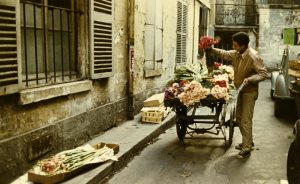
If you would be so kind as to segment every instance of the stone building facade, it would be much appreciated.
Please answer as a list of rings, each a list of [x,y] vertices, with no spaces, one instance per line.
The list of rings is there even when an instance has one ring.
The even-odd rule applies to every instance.
[[[287,28],[300,28],[300,21],[298,17],[300,16],[300,3],[297,5],[259,5],[258,9],[260,17],[259,22],[260,27],[259,28],[259,50],[266,64],[271,71],[278,66],[276,65],[281,63],[284,48],[288,45],[284,44],[283,34],[283,30]]]
[[[198,48],[198,43],[200,36],[207,35],[216,36],[220,33],[228,31],[227,37],[235,31],[246,31],[250,34],[252,46],[260,51],[267,65],[271,67],[280,61],[280,49],[283,45],[280,35],[282,28],[300,26],[296,15],[300,12],[294,7],[271,9],[262,5],[255,9],[259,16],[256,23],[250,26],[235,27],[230,24],[231,19],[226,18],[225,24],[218,26],[216,22],[217,12],[217,4],[223,4],[229,1],[206,0],[92,0],[62,1],[36,0],[0,0],[0,149],[0,179],[1,183],[7,183],[28,170],[39,159],[47,157],[60,151],[76,147],[85,143],[92,138],[125,121],[132,118],[139,113],[145,99],[152,95],[163,91],[166,82],[172,79],[175,67],[185,63],[199,62],[203,55]],[[256,5],[261,3],[247,0],[238,0],[239,3]]]
[[[208,0],[166,0],[162,1],[158,0],[151,1],[141,0],[79,0],[75,1],[21,0],[0,0],[0,109],[0,165],[0,181],[6,184],[25,172],[38,160],[54,154],[60,151],[73,148],[83,144],[94,137],[138,114],[146,98],[164,90],[165,83],[172,78],[176,65],[188,62],[197,62],[199,31],[199,15],[204,7],[206,11],[205,25],[209,24],[208,17],[210,5]],[[202,27],[205,34],[208,30],[206,26]]]

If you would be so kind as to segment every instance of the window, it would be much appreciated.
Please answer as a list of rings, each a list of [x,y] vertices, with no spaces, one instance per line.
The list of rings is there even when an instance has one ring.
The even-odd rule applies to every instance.
[[[86,71],[84,70],[86,66],[90,66],[90,74],[91,79],[106,78],[113,75],[113,44],[112,40],[113,26],[113,0],[93,0],[89,1],[81,0],[76,1],[70,0],[0,0],[0,91],[0,95],[5,95],[20,92],[21,89],[39,87],[47,85],[76,81],[85,77]],[[89,42],[89,50],[85,45]],[[79,49],[83,54],[83,56],[78,53]],[[90,9],[90,13],[85,11]],[[87,53],[91,57],[86,57]],[[86,21],[87,16],[90,19]]]
[[[208,17],[208,8],[206,6],[201,3],[199,17],[199,41],[201,37],[207,35],[207,31]],[[201,59],[204,55],[203,49],[198,49],[198,54]]]
[[[18,1],[14,0],[0,0],[0,17],[1,15],[0,22],[0,95],[4,95],[11,94],[17,92],[20,88],[21,79],[20,74],[21,70],[19,66],[21,61],[20,54],[20,34],[18,34],[20,31],[19,22],[17,18],[19,15],[19,10]]]
[[[59,0],[21,0],[21,17],[22,59],[22,75],[23,85],[27,87],[52,84],[73,81],[78,78],[77,45],[77,25],[75,20],[79,12],[76,11],[76,5],[74,1],[68,0],[63,1]]]
[[[274,4],[274,5],[276,4],[281,5],[279,4],[294,5],[300,5],[300,0],[283,0],[285,1],[281,0],[260,0],[260,3],[263,4]]]
[[[144,42],[145,48],[145,77],[146,77],[154,76],[162,74],[159,72],[151,72],[162,68],[161,62],[163,61],[162,49],[163,41],[163,33],[162,12],[162,1],[160,0],[152,0],[150,1],[146,1],[147,12],[146,13],[145,37],[145,44]]]
[[[176,42],[176,63],[182,63],[186,62],[186,52],[187,34],[187,13],[188,11],[186,3],[179,1],[177,3],[177,27],[176,31],[177,35]]]

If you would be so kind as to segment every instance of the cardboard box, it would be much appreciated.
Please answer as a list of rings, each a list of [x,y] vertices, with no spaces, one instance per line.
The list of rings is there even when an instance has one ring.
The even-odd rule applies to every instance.
[[[89,168],[97,166],[101,164],[102,163],[93,163],[95,164],[91,164],[83,165],[83,166],[69,172],[59,174],[55,175],[40,175],[33,172],[33,170],[29,170],[28,173],[28,180],[30,181],[39,183],[44,184],[51,184],[58,183],[65,180],[70,178]],[[115,144],[110,144],[102,142],[92,146],[96,149],[99,149],[105,146],[109,147],[109,148],[113,149],[115,155],[116,154],[119,152],[119,145]]]
[[[144,101],[144,107],[158,107],[162,105],[164,101],[164,93],[159,93],[161,94],[156,94],[152,96]]]
[[[162,122],[163,119],[167,116],[171,109],[172,108],[161,106],[159,107],[146,107],[142,108],[142,120],[143,122],[158,123]]]

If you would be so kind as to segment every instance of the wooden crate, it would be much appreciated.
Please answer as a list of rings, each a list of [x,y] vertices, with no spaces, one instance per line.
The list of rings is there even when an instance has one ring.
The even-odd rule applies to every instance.
[[[162,105],[164,100],[164,93],[159,93],[161,94],[156,94],[152,96],[144,101],[144,107],[158,107]]]
[[[167,116],[170,111],[170,108],[168,107],[161,106],[159,107],[145,107],[141,110],[142,112],[142,120],[143,122],[158,123],[162,122],[163,119]]]
[[[59,183],[70,178],[80,174],[82,172],[90,168],[96,167],[102,164],[103,162],[101,163],[96,163],[84,165],[83,166],[69,172],[53,175],[42,175],[34,173],[34,172],[32,169],[28,171],[28,181],[31,181],[36,183],[47,184],[52,184]],[[113,149],[115,155],[116,154],[119,152],[119,145],[117,144],[113,144],[101,142],[92,146],[96,149],[100,149],[105,146],[109,147],[109,148]]]
[[[291,76],[298,78],[300,78],[300,70],[298,70],[288,69],[288,74]]]
[[[290,60],[289,63],[289,68],[293,70],[300,71],[300,60]]]

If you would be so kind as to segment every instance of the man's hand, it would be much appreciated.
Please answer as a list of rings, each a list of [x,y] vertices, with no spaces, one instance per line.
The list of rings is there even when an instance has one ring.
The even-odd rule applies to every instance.
[[[243,84],[247,85],[249,83],[249,79],[245,78],[243,82]]]
[[[206,47],[205,50],[208,51],[212,50],[212,47],[210,46],[208,47]]]

